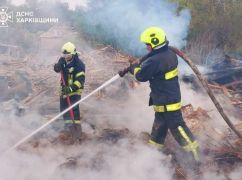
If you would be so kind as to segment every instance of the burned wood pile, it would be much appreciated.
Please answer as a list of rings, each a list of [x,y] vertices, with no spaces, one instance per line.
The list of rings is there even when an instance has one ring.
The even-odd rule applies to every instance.
[[[232,106],[233,105],[242,108],[242,60],[240,59],[235,59],[227,55],[226,54],[224,60],[218,62],[210,66],[211,72],[205,74],[210,84],[210,87],[216,91],[219,91],[223,93],[228,97],[230,98]]]
[[[0,101],[5,102],[9,101],[9,110],[15,104],[14,106],[18,106],[35,109],[37,104],[42,104],[45,98],[48,98],[52,103],[45,107],[44,103],[40,114],[47,116],[50,114],[57,113],[58,111],[59,82],[59,75],[53,71],[53,65],[59,57],[55,56],[48,57],[48,60],[33,56],[30,56],[20,59],[13,58],[2,62],[3,67],[0,72],[0,79],[1,85],[0,89],[2,93],[0,95]],[[129,56],[116,51],[110,46],[101,46],[96,49],[88,52],[80,53],[80,56],[86,64],[86,81],[84,91],[84,95],[89,93],[95,89],[104,82],[117,74],[118,71],[128,65]],[[96,95],[102,97],[105,91],[101,91]],[[130,85],[133,86],[134,81],[130,79]]]
[[[242,142],[229,128],[222,130],[216,127],[211,126],[211,122],[214,121],[209,116],[207,111],[199,107],[195,110],[190,104],[182,108],[184,116],[189,127],[191,127],[192,131],[195,132],[199,139],[201,145],[201,149],[200,149],[202,156],[200,171],[195,173],[198,177],[202,172],[206,172],[212,169],[217,169],[217,174],[222,174],[226,177],[234,169],[242,165]],[[180,164],[178,165],[180,171],[177,172],[178,177],[181,177],[186,180],[189,176],[184,169],[181,168]],[[240,122],[235,125],[238,130],[242,133],[242,123]]]
[[[222,96],[226,97],[228,100],[229,105],[234,106],[238,111],[239,116],[241,116],[242,104],[242,60],[240,59],[235,59],[227,55],[226,55],[224,59],[224,60],[215,63],[208,67],[209,71],[204,74],[204,75],[207,80],[210,89],[212,89],[214,94]],[[187,83],[192,85],[192,88],[196,91],[201,91],[202,87],[194,75],[183,75],[181,78],[183,82]]]
[[[24,59],[15,59],[2,63],[6,67],[0,71],[1,91],[2,93],[0,97],[2,108],[5,109],[9,106],[11,111],[14,103],[18,113],[22,113],[26,109],[38,109],[39,112],[46,120],[55,115],[59,112],[58,99],[58,74],[52,71],[52,66],[57,57],[50,57],[54,60],[46,64],[40,60],[36,62],[36,57],[27,57]],[[201,144],[202,161],[200,167],[205,172],[214,167],[218,173],[225,175],[231,171],[236,167],[242,165],[242,145],[241,140],[228,129],[224,130],[218,129],[211,126],[212,120],[207,111],[199,107],[196,110],[191,103],[182,107],[184,117],[188,125],[191,129],[200,139],[198,139]],[[86,95],[111,77],[117,74],[117,71],[128,65],[129,56],[116,51],[110,46],[103,47],[85,53],[81,52],[81,57],[87,65],[85,93]],[[135,149],[134,146],[141,143],[146,146],[149,138],[149,133],[145,132],[138,134],[127,128],[121,129],[114,129],[111,127],[106,127],[102,129],[96,129],[95,125],[88,124],[93,129],[94,133],[90,135],[84,132],[82,136],[81,142],[75,143],[75,146],[85,146],[86,144],[94,142],[98,144],[103,143],[107,143],[114,146],[122,140],[127,139],[131,150]],[[230,98],[232,104],[237,107],[241,107],[241,66],[238,67],[232,74],[228,73],[225,82],[221,81],[226,73],[215,72],[207,76],[210,84],[210,88],[215,92],[223,93]],[[183,160],[186,155],[170,135],[166,142],[168,153],[175,157],[170,159],[176,167],[175,174],[176,179],[192,179],[188,167],[181,165],[188,163]],[[70,145],[74,142],[69,143],[67,139],[52,137],[43,138],[43,134],[41,134],[20,148],[25,151],[39,152],[47,147],[53,147]],[[87,167],[100,169],[104,160],[102,155],[108,153],[107,148],[97,153],[91,161],[86,161],[83,154],[73,156],[60,165],[59,168],[76,168]],[[85,113],[82,120],[88,123],[90,116],[94,113],[90,110],[85,110],[85,105],[82,109]],[[103,91],[98,94],[98,98],[105,97],[111,97],[112,93]],[[136,83],[133,78],[127,77],[127,80],[132,87],[136,87]],[[120,94],[121,88],[112,88],[114,94]],[[241,133],[242,124],[238,123],[236,127]],[[122,103],[116,101],[117,106]],[[199,174],[199,172],[193,172],[193,174]],[[105,116],[98,118],[107,118]],[[97,113],[99,109],[94,112]]]
[[[18,111],[18,106],[30,109],[36,109],[37,105],[43,103],[45,98],[54,99],[55,93],[52,89],[57,89],[58,82],[56,82],[55,75],[52,71],[52,67],[48,64],[42,65],[36,57],[32,56],[28,56],[24,58],[15,59],[11,59],[3,62],[4,68],[1,69],[0,75],[2,83],[1,86],[1,91],[0,98],[4,109],[8,107],[4,106],[5,103],[9,104],[9,109],[14,110],[12,108],[13,104],[17,104],[16,114]]]
[[[84,90],[87,94],[109,79],[117,74],[119,70],[120,70],[129,65],[128,61],[130,57],[130,56],[117,51],[110,46],[105,46],[101,45],[97,47],[98,48],[87,53],[82,53],[81,51],[81,56],[86,64],[87,68],[86,77],[86,83],[85,90]]]
[[[195,179],[203,177],[207,173],[213,170],[219,175],[226,177],[235,169],[242,165],[242,141],[228,129],[223,130],[212,127],[210,124],[212,120],[207,111],[199,107],[196,109],[190,104],[189,104],[182,107],[182,111],[185,119],[188,125],[198,138],[201,146],[201,163],[197,164],[192,160],[190,155],[183,151],[182,149],[172,137],[170,134],[165,143],[166,148],[164,153],[167,157],[160,163],[171,163],[173,168],[175,168],[174,173],[174,179]],[[103,148],[103,144],[113,147],[120,146],[120,142],[125,141],[128,145],[130,149],[129,151],[138,151],[135,147],[140,145],[149,147],[147,143],[149,139],[149,132],[144,132],[137,134],[127,128],[121,129],[106,128],[104,129],[100,129],[92,135],[83,133],[82,137],[82,141],[74,144],[74,147],[80,146],[80,148],[89,144],[94,144],[100,148],[97,153],[93,155],[89,162],[85,157],[85,152],[81,152],[74,156],[70,156],[63,163],[59,165],[58,169],[63,173],[66,171],[63,169],[75,169],[75,170],[88,168],[100,171],[105,167],[103,167],[106,162],[105,157],[109,152],[109,149]],[[33,147],[31,152],[36,152],[48,146],[69,145],[67,146],[73,145],[56,139],[49,139],[49,143],[46,143],[46,138],[44,141],[39,138],[29,144]],[[240,123],[236,125],[237,129],[242,129],[242,124]]]

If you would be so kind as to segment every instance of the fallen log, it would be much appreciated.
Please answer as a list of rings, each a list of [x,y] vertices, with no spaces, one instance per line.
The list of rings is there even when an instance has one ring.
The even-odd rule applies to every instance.
[[[227,124],[233,131],[238,137],[242,139],[242,136],[238,130],[237,132],[237,130],[230,120],[229,118],[225,113],[222,107],[217,100],[209,87],[208,83],[207,82],[202,75],[198,69],[195,65],[183,52],[178,49],[174,47],[170,46],[169,48],[185,61],[191,68],[194,72],[198,78],[199,80],[202,84],[209,96],[212,101],[220,114],[223,118]]]

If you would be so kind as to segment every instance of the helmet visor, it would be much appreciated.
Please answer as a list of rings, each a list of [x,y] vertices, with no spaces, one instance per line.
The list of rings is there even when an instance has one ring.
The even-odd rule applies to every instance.
[[[65,48],[62,52],[64,54],[72,54],[66,50]]]

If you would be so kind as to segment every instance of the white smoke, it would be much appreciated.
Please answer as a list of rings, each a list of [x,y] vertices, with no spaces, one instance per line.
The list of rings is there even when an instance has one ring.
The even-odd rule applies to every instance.
[[[182,10],[178,15],[177,10],[177,4],[173,3],[169,3],[165,0],[156,1],[158,0],[145,1],[135,0],[131,1],[127,0],[115,0],[117,1],[106,0],[97,2],[93,0],[90,0],[87,12],[84,15],[84,19],[81,24],[84,31],[98,39],[102,40],[107,43],[112,44],[116,46],[123,51],[127,52],[134,55],[141,55],[145,53],[143,44],[139,42],[139,37],[142,31],[151,26],[158,26],[164,29],[167,35],[167,39],[170,41],[170,44],[180,48],[184,46],[186,42],[185,38],[186,38],[189,26],[191,16],[189,10]]]
[[[81,0],[77,1],[73,0],[59,0],[61,1],[53,0],[41,0],[39,1],[44,1],[48,3],[58,2],[67,3],[68,3],[70,9],[74,10],[77,7],[87,7],[88,3],[88,0]],[[26,3],[26,0],[11,0],[11,3],[17,6],[22,5]]]
[[[106,143],[97,143],[93,142],[85,143],[79,146],[57,147],[50,146],[37,148],[32,151],[15,151],[10,154],[0,158],[0,166],[1,170],[0,175],[0,180],[23,180],[34,179],[38,180],[49,179],[57,179],[61,180],[70,179],[91,179],[110,180],[114,179],[121,180],[125,179],[129,180],[164,179],[173,179],[174,167],[168,167],[170,164],[161,153],[139,142],[129,142],[126,138],[114,145]],[[190,14],[188,10],[183,10],[177,16],[177,6],[164,0],[158,1],[153,0],[149,1],[138,1],[119,0],[115,1],[109,1],[105,6],[99,1],[90,1],[89,7],[87,1],[68,1],[70,8],[74,9],[77,6],[86,6],[90,9],[86,14],[86,26],[90,33],[94,35],[99,32],[94,28],[97,26],[102,27],[104,38],[112,37],[116,42],[119,48],[132,54],[143,54],[142,49],[143,45],[139,42],[139,34],[146,28],[153,25],[162,27],[166,31],[168,39],[172,45],[179,47],[184,46],[190,20]],[[148,96],[149,90],[145,84],[130,92],[129,100],[122,105],[116,107],[104,102],[94,101],[94,105],[105,113],[116,112],[119,116],[108,121],[101,118],[96,121],[97,125],[107,123],[115,128],[128,128],[133,131],[138,135],[141,131],[151,131],[154,115],[153,110],[147,106],[148,102]],[[0,150],[3,152],[25,136],[44,123],[39,116],[34,113],[21,117],[17,117],[13,115],[1,115],[0,136],[3,139],[0,144]],[[199,106],[206,107],[207,100],[204,104],[204,97],[193,91],[191,92],[182,87],[182,93],[187,92],[183,97],[185,103],[191,103]],[[73,157],[81,155],[78,159],[85,164],[82,164],[76,169],[67,170],[67,169],[58,170],[58,166],[65,161],[67,157],[73,156]],[[90,162],[96,160],[101,155],[101,169],[96,170],[90,166]],[[14,0],[13,3],[20,5],[26,2]],[[239,173],[232,173],[231,178],[239,177]],[[47,133],[48,129],[44,129],[42,133]],[[211,180],[211,174],[206,178]],[[52,67],[48,70],[52,72]],[[192,100],[192,96],[197,98]]]
[[[102,106],[101,112],[97,112],[92,116],[88,117],[88,121],[94,124],[99,127],[106,128],[113,127],[111,128],[119,129],[128,128],[132,132],[134,132],[137,136],[138,134],[145,131],[149,133],[151,130],[154,117],[153,107],[148,106],[149,96],[149,91],[148,84],[144,83],[135,89],[131,89],[121,95],[120,100],[113,100],[109,98],[105,98],[101,101],[93,100],[88,100],[88,104],[93,108],[92,111],[98,110]],[[121,86],[117,83],[114,83],[115,86]],[[122,78],[120,81],[124,81]],[[110,92],[107,87],[108,92]]]
[[[26,3],[25,0],[11,0],[11,3],[17,6],[21,5]]]
[[[103,143],[92,143],[84,144],[81,146],[71,146],[65,149],[56,147],[55,149],[48,148],[41,150],[41,153],[36,152],[32,153],[29,152],[25,153],[12,153],[7,156],[1,158],[0,166],[2,170],[0,174],[0,179],[12,180],[18,178],[19,180],[34,179],[38,180],[45,179],[53,179],[64,180],[71,179],[75,180],[80,179],[91,179],[110,180],[114,179],[121,180],[127,179],[128,180],[135,180],[137,179],[146,180],[151,178],[155,180],[162,178],[169,180],[172,179],[172,175],[175,170],[169,168],[170,164],[166,157],[156,150],[138,143],[134,145],[131,144],[125,139],[114,145]],[[65,159],[72,154],[78,160],[77,167],[73,167],[59,168],[61,163],[66,162]]]
[[[77,8],[75,7],[79,7],[86,8],[88,5],[88,0],[77,0],[79,1],[73,0],[62,0],[58,2],[68,3],[70,9],[74,10]]]
[[[167,39],[169,40],[170,44],[179,48],[183,47],[186,43],[186,39],[191,17],[189,10],[187,9],[181,10],[178,14],[177,9],[178,8],[176,3],[172,3],[166,0],[152,0],[148,1],[142,0],[143,1],[137,0],[132,1],[126,0],[118,0],[114,1],[108,0],[97,1],[93,0],[70,1],[64,0],[60,1],[64,3],[68,3],[70,9],[74,10],[77,7],[85,7],[77,10],[77,14],[80,10],[82,15],[74,20],[77,26],[80,26],[82,31],[86,33],[92,38],[102,41],[102,43],[106,43],[111,44],[117,48],[132,55],[142,55],[145,53],[143,44],[139,42],[139,37],[142,31],[151,26],[158,26],[164,29],[167,35]],[[19,5],[26,3],[24,0],[12,0],[12,4]],[[43,1],[49,3],[58,2],[54,0]]]

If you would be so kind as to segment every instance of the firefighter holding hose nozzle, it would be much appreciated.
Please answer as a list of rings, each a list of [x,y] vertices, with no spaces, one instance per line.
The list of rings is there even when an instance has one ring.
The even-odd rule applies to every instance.
[[[187,126],[183,118],[181,110],[181,95],[179,83],[178,78],[178,59],[176,55],[173,51],[169,49],[168,43],[165,32],[161,28],[157,27],[150,27],[143,32],[140,36],[140,41],[145,43],[148,53],[141,59],[139,63],[133,63],[127,68],[123,70],[119,71],[119,75],[122,77],[128,72],[134,75],[137,81],[144,82],[149,81],[151,90],[149,103],[150,107],[152,105],[155,112],[155,117],[152,129],[151,136],[148,143],[156,147],[162,151],[164,148],[164,142],[167,135],[168,128],[175,139],[183,148],[186,152],[191,152],[195,160],[199,162],[199,145],[189,128]]]

